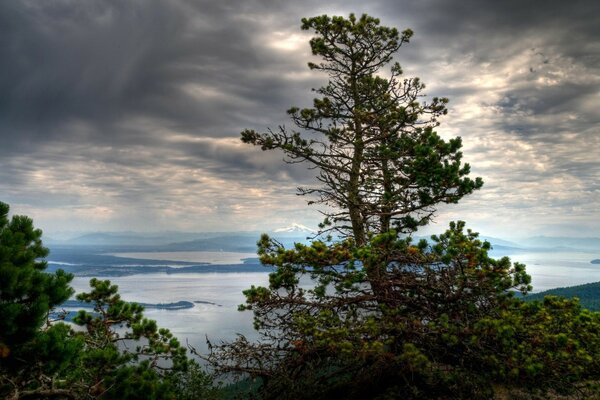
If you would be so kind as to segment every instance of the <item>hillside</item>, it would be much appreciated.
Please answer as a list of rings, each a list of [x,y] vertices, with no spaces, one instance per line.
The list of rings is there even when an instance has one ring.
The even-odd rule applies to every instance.
[[[542,292],[531,294],[524,297],[525,301],[541,300],[548,295],[562,296],[568,298],[578,297],[582,306],[593,311],[600,311],[600,282],[590,283],[581,285],[552,289]]]

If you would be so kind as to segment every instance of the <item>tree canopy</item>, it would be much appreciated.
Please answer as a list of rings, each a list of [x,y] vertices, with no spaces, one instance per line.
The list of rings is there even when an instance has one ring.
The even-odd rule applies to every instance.
[[[292,107],[288,112],[298,131],[281,128],[261,133],[246,129],[241,134],[242,141],[270,150],[284,151],[287,163],[305,162],[316,171],[317,187],[299,189],[299,194],[316,195],[310,202],[325,205],[322,232],[338,233],[288,249],[265,234],[257,244],[261,262],[276,267],[266,287],[253,287],[245,291],[246,302],[240,309],[253,311],[255,327],[262,336],[258,343],[241,336],[234,342],[213,346],[208,359],[219,373],[237,372],[259,380],[259,398],[436,399],[489,399],[504,393],[525,397],[567,394],[590,396],[598,379],[597,344],[600,315],[582,309],[576,301],[548,298],[542,303],[523,303],[513,292],[527,293],[532,287],[524,266],[505,257],[497,260],[489,258],[490,243],[479,241],[478,234],[467,229],[462,221],[452,223],[446,232],[414,244],[410,234],[430,221],[441,203],[453,203],[482,186],[481,178],[469,179],[469,166],[462,163],[461,138],[444,141],[434,130],[446,110],[447,98],[433,98],[429,103],[422,101],[424,85],[416,78],[401,79],[402,70],[396,62],[385,77],[382,71],[402,45],[408,43],[413,31],[382,27],[378,19],[365,15],[358,18],[351,14],[348,18],[323,16],[302,19],[302,29],[314,31],[310,49],[322,61],[309,63],[309,69],[327,73],[330,81],[320,88],[311,108]]]
[[[25,216],[14,216],[9,220],[8,216],[9,206],[5,203],[0,202],[0,358],[8,358],[13,348],[32,339],[46,322],[49,310],[67,300],[74,293],[69,284],[73,276],[60,270],[53,274],[43,273],[47,265],[43,259],[48,253],[48,249],[43,246],[41,241],[42,231],[34,228],[32,220]]]

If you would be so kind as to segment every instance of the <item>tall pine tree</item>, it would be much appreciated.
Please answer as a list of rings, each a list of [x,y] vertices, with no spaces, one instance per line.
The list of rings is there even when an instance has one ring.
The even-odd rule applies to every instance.
[[[291,108],[288,113],[299,131],[282,128],[264,133],[248,130],[242,131],[242,140],[268,150],[282,150],[290,163],[306,162],[318,172],[317,179],[322,186],[300,189],[301,194],[317,195],[313,201],[331,207],[333,211],[323,211],[327,218],[324,227],[346,236],[351,236],[357,245],[365,245],[369,234],[387,232],[392,228],[401,232],[411,232],[430,221],[439,203],[454,203],[483,185],[482,179],[468,179],[469,165],[461,163],[461,138],[445,141],[433,130],[438,124],[438,117],[446,113],[447,98],[433,98],[430,103],[420,102],[425,87],[418,78],[402,79],[402,69],[398,63],[392,64],[388,78],[381,76],[394,55],[413,36],[411,29],[400,33],[397,29],[380,26],[378,19],[365,15],[359,18],[352,15],[348,18],[322,16],[302,19],[302,29],[315,31],[316,36],[310,40],[311,52],[322,59],[321,63],[308,63],[310,69],[328,74],[328,84],[314,91],[322,96],[314,100],[312,108]]]
[[[530,291],[530,279],[523,265],[504,258],[496,260],[489,257],[490,244],[482,241],[461,222],[451,223],[447,232],[415,244],[407,234],[428,223],[441,203],[453,203],[482,186],[481,178],[469,179],[469,166],[461,163],[460,138],[443,141],[434,131],[440,116],[446,113],[446,98],[420,102],[424,87],[417,78],[401,80],[401,67],[394,63],[387,77],[380,75],[395,53],[413,34],[381,26],[376,18],[351,15],[347,18],[322,16],[302,20],[302,28],[316,32],[310,43],[313,54],[321,58],[321,63],[309,63],[309,68],[329,74],[327,85],[315,91],[323,97],[315,99],[312,108],[293,108],[288,111],[298,131],[282,128],[261,133],[251,130],[242,131],[242,140],[266,150],[282,150],[290,163],[305,162],[317,172],[318,187],[300,189],[300,194],[317,195],[312,201],[327,206],[322,231],[339,235],[288,249],[265,234],[259,239],[258,250],[262,263],[275,266],[267,287],[252,287],[244,292],[247,302],[239,308],[252,311],[262,341],[254,343],[241,336],[237,341],[213,347],[208,359],[219,372],[239,372],[258,379],[260,397],[268,399],[425,399],[491,399],[501,390],[523,396],[553,392],[592,394],[585,386],[600,377],[597,363],[600,316],[580,309],[576,302],[549,300],[542,304],[529,305],[514,297],[514,291]]]

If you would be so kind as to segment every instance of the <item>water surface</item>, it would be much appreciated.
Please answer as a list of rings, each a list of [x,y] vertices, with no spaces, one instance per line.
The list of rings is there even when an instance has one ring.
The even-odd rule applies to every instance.
[[[234,340],[237,334],[242,334],[251,339],[256,339],[257,335],[252,326],[252,312],[237,312],[237,306],[245,301],[242,291],[253,285],[268,285],[268,268],[263,272],[219,272],[176,274],[152,273],[110,277],[111,281],[118,285],[121,296],[124,300],[151,303],[170,303],[180,301],[197,302],[193,308],[180,310],[146,310],[146,316],[157,321],[159,326],[168,328],[184,343],[189,343],[203,353],[207,352],[206,337],[214,342]],[[509,256],[512,261],[518,261],[526,264],[528,273],[532,276],[534,292],[542,291],[553,288],[600,281],[600,265],[590,264],[591,259],[598,258],[598,254],[582,252],[526,252]],[[208,252],[171,252],[167,253],[118,253],[119,256],[150,260],[189,261],[201,263],[213,262],[230,263],[234,260],[238,264],[243,258],[257,257],[252,253]],[[80,276],[74,279],[73,286],[77,292],[89,291],[89,278]]]
[[[252,312],[237,312],[237,306],[245,301],[242,291],[253,285],[268,285],[268,273],[251,272],[253,273],[192,273],[183,275],[151,274],[111,277],[111,282],[118,285],[121,296],[125,301],[153,303],[170,303],[182,300],[196,302],[194,308],[179,310],[160,310],[154,309],[145,311],[146,316],[157,321],[159,326],[170,329],[185,345],[186,341],[201,351],[206,352],[206,336],[216,342],[223,340],[233,340],[239,332],[251,338],[257,338],[252,326]],[[89,277],[75,277],[72,284],[77,293],[89,290]]]

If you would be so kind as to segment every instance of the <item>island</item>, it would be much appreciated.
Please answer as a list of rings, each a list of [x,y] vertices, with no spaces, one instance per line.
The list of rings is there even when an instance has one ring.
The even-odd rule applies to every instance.
[[[150,303],[132,302],[142,305],[146,309],[157,309],[176,310],[192,308],[194,307],[194,303],[187,301],[177,301],[179,302],[167,303],[160,303],[154,304]],[[75,300],[67,300],[60,306],[63,308],[94,308],[94,303],[88,303]]]
[[[194,301],[194,303],[199,304],[213,305],[216,306],[220,307],[223,305],[212,302],[207,301],[197,300],[198,301]]]
[[[590,262],[593,264],[600,264],[600,259],[595,259]]]

